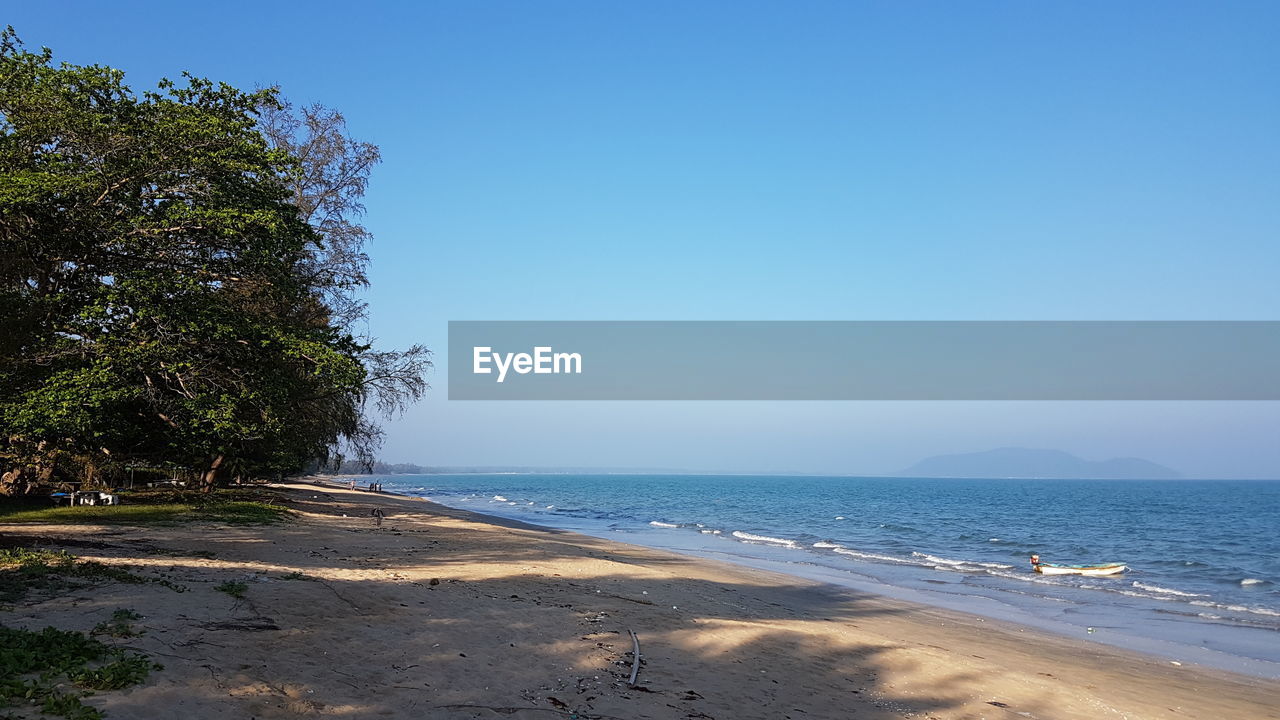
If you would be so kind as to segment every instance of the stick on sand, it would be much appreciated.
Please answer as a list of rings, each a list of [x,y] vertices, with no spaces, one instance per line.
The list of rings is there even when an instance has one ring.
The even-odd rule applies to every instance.
[[[633,660],[632,669],[629,681],[631,687],[635,687],[641,657],[638,636],[634,631],[629,629],[628,631],[633,641]]]

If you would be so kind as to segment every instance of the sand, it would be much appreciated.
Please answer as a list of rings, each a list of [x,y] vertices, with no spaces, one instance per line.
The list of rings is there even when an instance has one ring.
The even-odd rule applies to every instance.
[[[413,499],[304,484],[283,485],[298,518],[267,527],[194,526],[151,528],[0,525],[0,533],[81,543],[68,549],[84,558],[127,565],[187,587],[180,594],[158,584],[101,586],[46,600],[33,597],[0,615],[2,623],[35,629],[47,625],[88,630],[122,606],[141,612],[144,635],[119,642],[151,654],[166,667],[140,686],[87,699],[116,720],[232,718],[650,718],[735,720],[749,718],[1280,718],[1280,683],[1191,666],[944,610],[839,589],[788,576],[502,521]],[[638,634],[642,658],[636,688],[629,687],[633,645],[628,631]],[[214,589],[228,579],[247,583],[243,600]],[[369,515],[375,506],[388,515],[380,528]]]

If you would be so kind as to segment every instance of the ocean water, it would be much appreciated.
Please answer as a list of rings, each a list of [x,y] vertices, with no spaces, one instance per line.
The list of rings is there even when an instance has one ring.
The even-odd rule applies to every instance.
[[[1273,678],[1280,677],[1280,481],[1128,481],[667,475],[464,474],[381,476],[385,490],[425,497],[446,505],[632,543],[732,561],[1097,640],[1166,657],[1172,661],[1204,664]],[[1078,563],[1121,561],[1131,570],[1117,577],[1042,576],[1032,572],[1028,559],[1034,552],[1047,562]]]

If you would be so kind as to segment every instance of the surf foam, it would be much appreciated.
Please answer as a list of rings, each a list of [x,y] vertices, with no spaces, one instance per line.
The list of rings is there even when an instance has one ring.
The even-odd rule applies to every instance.
[[[767,536],[753,534],[741,531],[734,531],[731,535],[743,541],[777,545],[792,548],[796,547],[795,541]]]

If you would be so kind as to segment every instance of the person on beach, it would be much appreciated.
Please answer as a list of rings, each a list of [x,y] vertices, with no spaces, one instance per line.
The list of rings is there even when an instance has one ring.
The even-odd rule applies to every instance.
[[[379,508],[375,508],[371,510],[371,514],[374,519],[375,525],[379,527],[382,525],[382,521],[384,516],[384,512]]]

